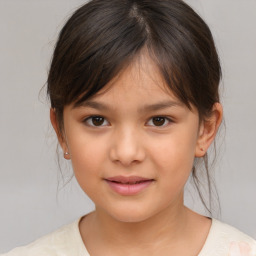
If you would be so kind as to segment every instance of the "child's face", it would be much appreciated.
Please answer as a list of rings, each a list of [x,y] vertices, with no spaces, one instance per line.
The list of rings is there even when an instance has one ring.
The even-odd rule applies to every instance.
[[[183,205],[183,189],[192,169],[194,158],[199,150],[200,131],[199,118],[196,110],[190,110],[168,91],[164,88],[163,81],[149,58],[142,57],[139,62],[135,62],[124,71],[111,85],[107,91],[94,97],[80,107],[74,108],[67,106],[64,110],[64,126],[65,140],[62,144],[63,149],[71,154],[72,163],[75,175],[81,187],[96,204],[96,209],[101,210],[118,220],[132,222],[142,221],[164,210],[172,210]],[[124,179],[136,175],[135,181],[141,181],[147,179],[140,184],[120,184],[129,181]]]

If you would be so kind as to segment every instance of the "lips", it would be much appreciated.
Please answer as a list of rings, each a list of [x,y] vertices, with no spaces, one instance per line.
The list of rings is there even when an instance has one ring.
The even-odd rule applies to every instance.
[[[112,190],[121,195],[127,195],[125,196],[131,195],[135,195],[141,192],[149,186],[154,182],[154,179],[150,179],[142,177],[136,176],[128,176],[130,177],[122,176],[117,176],[113,177],[110,177],[105,179],[105,180]]]

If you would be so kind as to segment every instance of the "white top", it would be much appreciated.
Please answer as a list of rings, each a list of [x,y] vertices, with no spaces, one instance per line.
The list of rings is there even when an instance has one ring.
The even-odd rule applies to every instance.
[[[18,247],[7,253],[0,256],[90,256],[82,240],[79,229],[79,220],[67,225],[56,231],[43,237],[28,245],[23,247]],[[198,256],[256,256],[256,241],[238,230],[213,218],[212,223],[207,239],[201,251]],[[251,250],[251,253],[246,253],[247,248]],[[240,249],[243,253],[239,253]]]

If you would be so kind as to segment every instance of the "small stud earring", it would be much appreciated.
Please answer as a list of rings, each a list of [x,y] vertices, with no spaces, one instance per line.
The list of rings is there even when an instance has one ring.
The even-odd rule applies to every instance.
[[[64,155],[65,160],[66,159],[70,159],[69,154],[70,156],[69,152],[65,152]]]

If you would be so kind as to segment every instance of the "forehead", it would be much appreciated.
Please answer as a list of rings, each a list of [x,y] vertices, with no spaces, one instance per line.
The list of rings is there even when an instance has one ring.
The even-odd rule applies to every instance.
[[[130,63],[113,79],[102,89],[91,97],[81,102],[78,106],[70,105],[71,108],[84,107],[101,111],[108,112],[114,111],[116,113],[123,114],[127,117],[135,113],[148,113],[172,108],[173,110],[188,114],[190,112],[198,115],[197,111],[195,107],[188,108],[186,104],[176,97],[165,81],[158,67],[148,55],[141,55]]]
[[[159,70],[159,69],[152,59],[146,54],[142,54],[137,57],[101,90],[92,97],[95,99],[101,99],[103,100],[109,98],[109,99],[113,98],[120,99],[120,102],[124,98],[130,101],[134,101],[136,97],[137,99],[139,96],[141,101],[146,100],[166,100],[171,99],[181,103],[171,90],[166,83]]]

